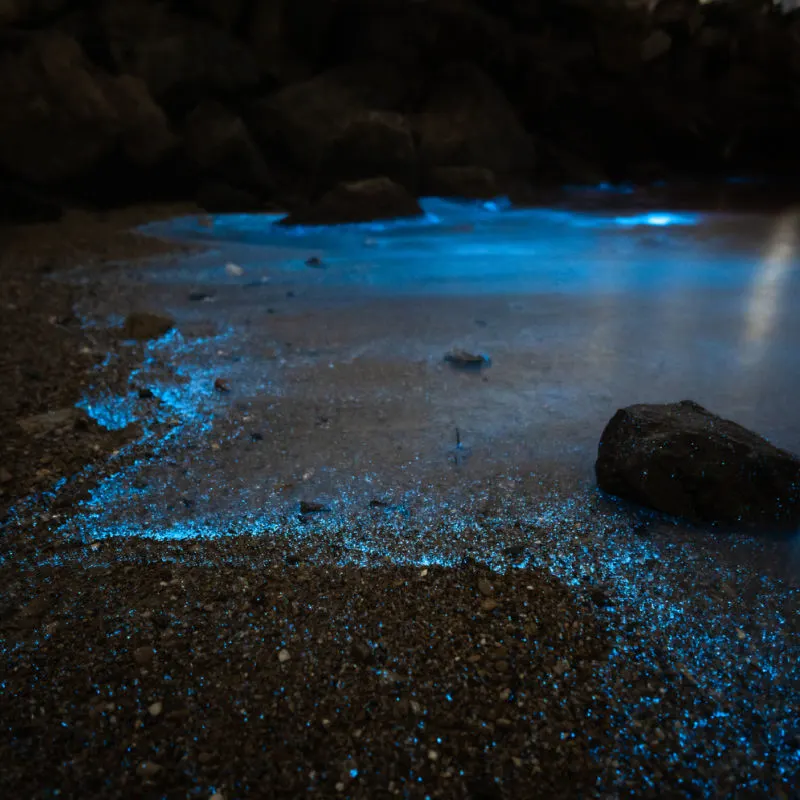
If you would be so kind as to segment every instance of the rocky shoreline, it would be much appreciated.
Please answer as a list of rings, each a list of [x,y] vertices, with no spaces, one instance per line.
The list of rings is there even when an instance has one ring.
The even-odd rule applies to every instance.
[[[794,135],[800,121],[796,84],[800,71],[800,12],[780,13],[772,3],[750,0],[701,4],[696,0],[626,3],[615,0],[549,0],[485,3],[478,0],[346,0],[108,1],[80,4],[62,0],[20,0],[0,8],[0,221],[54,220],[70,205],[106,206],[166,200],[195,200],[209,211],[300,210],[341,183],[384,177],[412,195],[525,196],[541,185],[758,173],[790,179],[800,163]]]

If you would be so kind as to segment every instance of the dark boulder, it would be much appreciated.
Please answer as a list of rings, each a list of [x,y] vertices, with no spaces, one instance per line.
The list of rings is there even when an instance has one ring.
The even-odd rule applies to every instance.
[[[143,0],[108,0],[98,19],[100,33],[111,64],[116,71],[136,76],[143,80],[156,100],[180,112],[203,96],[226,96],[250,90],[260,82],[260,72],[256,59],[249,49],[229,32],[208,22],[175,14],[164,5],[150,3]]]
[[[370,112],[357,113],[340,134],[333,139],[323,155],[317,178],[317,190],[326,190],[340,183],[381,176],[385,176],[415,193],[417,189],[417,174],[416,153],[412,133],[403,115],[391,112]]]
[[[21,179],[40,184],[56,183],[76,177],[94,168],[115,146],[120,129],[119,117],[78,44],[65,34],[53,32],[21,35],[3,40],[0,52],[0,168]]]
[[[499,176],[512,176],[523,177],[532,171],[535,161],[535,152],[533,140],[523,127],[511,103],[487,75],[473,64],[451,64],[438,74],[423,112],[414,118],[413,125],[418,138],[420,159],[424,169],[440,167],[482,167],[493,171]]]
[[[271,95],[255,104],[249,117],[249,122],[260,145],[283,152],[295,166],[307,173],[315,172],[332,141],[341,134],[356,117],[368,110],[381,111],[397,110],[402,107],[409,91],[409,83],[403,71],[382,63],[365,63],[335,69],[298,84],[294,84]]]
[[[380,177],[352,183],[341,184],[323,195],[318,201],[290,214],[278,223],[282,225],[325,225],[354,223],[421,216],[423,212],[416,199],[403,187],[384,177]]]
[[[246,4],[245,0],[189,0],[190,7],[194,9],[197,13],[211,20],[228,31],[235,28],[242,18],[244,14]],[[267,3],[261,3],[258,5],[270,5]]]
[[[133,164],[140,167],[152,167],[160,163],[178,149],[181,140],[174,132],[164,111],[152,98],[146,85],[142,80],[131,76],[121,76],[105,79],[102,83],[105,92],[119,119],[120,141],[124,155]]]
[[[29,24],[33,22],[39,22],[58,12],[67,5],[68,0],[1,0],[0,5],[0,26],[6,25]]]
[[[635,405],[618,411],[603,431],[596,464],[598,487],[613,495],[691,521],[795,530],[800,524],[800,459],[774,446],[761,437],[737,424],[718,417],[690,400],[672,404]]]
[[[187,157],[195,173],[210,179],[269,195],[273,187],[270,171],[260,151],[253,141],[243,120],[219,102],[208,100],[200,104],[187,118],[185,132]]]

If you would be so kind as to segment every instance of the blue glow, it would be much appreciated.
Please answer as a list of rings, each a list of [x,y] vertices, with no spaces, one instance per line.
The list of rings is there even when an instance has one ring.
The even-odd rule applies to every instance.
[[[698,216],[693,214],[675,214],[663,212],[639,215],[618,217],[614,220],[618,225],[626,227],[649,226],[659,227],[678,226],[690,226],[698,224]]]

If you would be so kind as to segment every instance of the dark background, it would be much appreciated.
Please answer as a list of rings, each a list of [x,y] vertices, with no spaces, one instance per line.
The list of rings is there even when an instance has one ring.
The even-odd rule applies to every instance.
[[[701,5],[695,0],[662,0],[640,9],[612,0],[90,0],[18,0],[0,8],[0,218],[48,219],[73,202],[104,206],[170,199],[195,200],[209,211],[294,208],[343,181],[385,175],[415,194],[482,196],[506,193],[524,198],[530,188],[546,184],[761,174],[792,178],[800,162],[796,140],[800,115],[800,11],[781,15],[768,0],[739,0]]]

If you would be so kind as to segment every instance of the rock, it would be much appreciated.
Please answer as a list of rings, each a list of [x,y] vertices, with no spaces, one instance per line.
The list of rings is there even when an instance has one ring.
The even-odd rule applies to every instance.
[[[209,18],[215,23],[227,30],[234,28],[243,15],[246,0],[189,0],[191,5],[198,11]],[[259,5],[274,5],[269,3],[262,3]]]
[[[226,31],[203,20],[184,17],[169,10],[165,4],[150,3],[145,0],[107,0],[98,16],[99,28],[107,46],[109,57],[117,71],[141,78],[157,101],[164,102],[171,108],[190,108],[201,96],[234,94],[255,87],[261,76],[256,60],[247,47]]]
[[[154,778],[161,772],[163,768],[155,762],[146,761],[140,763],[137,769],[137,774],[144,779],[149,780]]]
[[[380,177],[352,183],[341,184],[323,195],[318,201],[290,214],[279,221],[279,225],[325,225],[355,223],[377,220],[387,220],[422,216],[423,212],[416,199],[404,188],[384,177]]]
[[[644,62],[650,62],[667,54],[672,46],[672,39],[667,33],[661,30],[656,30],[645,39],[641,46],[641,60]]]
[[[155,656],[155,649],[151,646],[140,646],[133,651],[133,658],[136,664],[141,667],[146,667],[151,665]]]
[[[217,181],[210,181],[202,184],[195,197],[196,203],[207,212],[214,213],[256,212],[264,210],[264,204],[255,194],[248,190],[232,186],[226,183]]]
[[[174,326],[174,320],[168,316],[149,312],[133,312],[126,317],[122,330],[123,337],[127,339],[133,339],[142,341],[146,340],[157,339],[169,332]]]
[[[374,655],[371,647],[367,643],[360,641],[355,641],[351,647],[351,653],[354,661],[365,664],[373,663],[374,659]]]
[[[86,419],[85,414],[76,408],[68,407],[28,417],[18,420],[18,424],[27,434],[36,438],[56,434],[63,434],[75,429],[80,423]]]
[[[0,484],[6,484],[12,482],[13,476],[11,472],[7,468],[3,467],[0,470]]]
[[[131,76],[122,76],[108,80],[103,84],[107,95],[120,120],[120,135],[123,152],[134,165],[145,167],[155,166],[178,148],[179,137],[172,131],[170,123],[165,113],[152,97],[144,81]]]
[[[491,596],[494,592],[494,588],[489,580],[483,578],[478,581],[478,588],[481,594],[485,596]]]
[[[493,171],[498,177],[509,176],[519,178],[531,173],[535,163],[535,150],[533,141],[520,122],[512,105],[500,90],[485,73],[472,64],[453,64],[442,69],[433,81],[430,96],[423,112],[412,118],[412,125],[418,138],[419,156],[423,169],[427,171],[437,167],[480,167]]]
[[[435,167],[427,171],[423,180],[422,195],[450,198],[477,199],[491,199],[499,195],[495,176],[492,171],[483,167],[464,166],[462,167]]]
[[[699,522],[756,525],[766,528],[796,529],[800,524],[800,459],[775,447],[764,439],[733,422],[720,418],[693,402],[658,405],[635,405],[618,411],[605,428],[600,442],[596,467],[597,484],[605,492],[668,514]]]
[[[277,2],[249,2],[246,11],[244,28],[246,39],[263,72],[279,86],[284,87],[291,84],[296,84],[308,79],[313,75],[314,70],[293,46],[287,34],[288,22],[285,11],[293,9],[299,2],[288,5]],[[320,20],[316,17],[307,18],[307,25],[319,26]],[[332,4],[327,3],[327,11],[333,11]]]
[[[460,349],[451,351],[444,356],[444,361],[455,367],[462,369],[480,369],[490,365],[490,360],[487,356],[479,354],[473,354]]]
[[[398,113],[369,111],[356,114],[339,134],[333,138],[324,153],[317,177],[317,189],[323,191],[331,188],[340,183],[385,176],[415,194],[417,187],[417,169],[415,148],[411,130],[404,116]]]
[[[284,663],[288,662],[291,658],[290,653],[285,649],[281,649],[278,654],[278,659],[280,663]]]
[[[72,38],[57,32],[21,34],[3,41],[0,51],[0,168],[10,175],[38,184],[55,183],[79,176],[95,167],[114,148],[120,127],[118,114],[95,77],[79,45]]]
[[[68,0],[0,0],[0,26],[7,25],[17,25],[23,23],[29,24],[38,20],[52,15],[59,11],[67,5]]]
[[[339,68],[320,74],[312,79],[283,89],[255,104],[248,118],[260,146],[285,152],[295,166],[308,173],[315,172],[332,141],[341,134],[356,117],[366,111],[391,111],[400,108],[409,91],[408,81],[402,71],[390,65],[378,62],[360,64]]]
[[[272,193],[273,187],[270,172],[260,152],[254,143],[243,120],[220,103],[209,99],[196,107],[187,119],[185,132],[187,156],[194,169],[207,178],[264,194]]]
[[[163,709],[163,704],[159,701],[153,703],[148,706],[148,713],[154,717],[158,717],[162,713]]]

